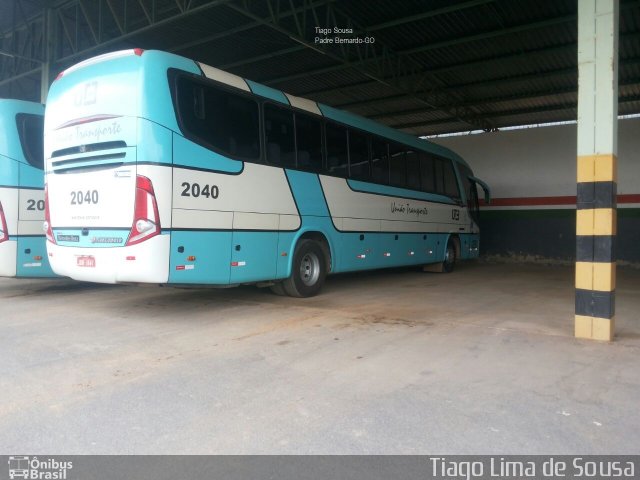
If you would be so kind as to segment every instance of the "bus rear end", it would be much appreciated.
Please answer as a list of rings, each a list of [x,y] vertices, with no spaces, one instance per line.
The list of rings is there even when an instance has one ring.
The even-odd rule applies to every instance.
[[[45,119],[45,154],[47,165],[45,226],[49,259],[55,272],[78,280],[106,283],[129,282],[163,283],[167,281],[170,235],[162,233],[162,226],[170,223],[170,199],[162,202],[155,193],[158,186],[170,191],[171,169],[159,165],[171,161],[170,134],[163,128],[145,118],[142,111],[142,88],[145,72],[142,50],[128,50],[105,55],[81,63],[63,72],[52,85],[48,98]],[[160,77],[156,83],[162,88],[168,89]],[[138,144],[139,138],[145,138],[144,146]]]
[[[8,99],[0,99],[0,276],[13,277],[49,277],[54,276],[47,260],[44,234],[42,230],[42,223],[44,219],[44,195],[43,148],[42,144],[44,107],[39,103]]]

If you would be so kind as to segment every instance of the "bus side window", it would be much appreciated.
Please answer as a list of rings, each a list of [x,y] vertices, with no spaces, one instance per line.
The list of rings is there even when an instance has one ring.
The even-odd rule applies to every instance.
[[[375,137],[371,141],[372,161],[372,173],[373,181],[384,184],[389,184],[389,167],[388,146],[386,142],[379,138]]]
[[[327,122],[326,127],[327,159],[327,166],[328,174],[337,176],[348,177],[348,161],[347,138],[347,129]]]
[[[259,131],[259,114],[258,103],[252,98],[239,94],[186,77],[178,77],[177,86],[177,104],[179,112],[180,127],[186,137],[209,146],[220,153],[233,157],[237,157],[249,159],[256,161],[260,156]]]
[[[320,172],[323,168],[322,149],[322,128],[320,120],[309,115],[305,115],[297,113],[295,115],[296,136],[297,150],[297,166],[302,169],[316,172]]]
[[[434,158],[434,164],[435,192],[442,195],[445,195],[444,181],[443,162],[442,158]]]
[[[193,85],[193,105],[194,115],[196,119],[202,120],[206,120],[206,114],[204,96],[204,90],[203,86],[199,85]]]
[[[44,117],[40,115],[28,114],[21,113],[16,116],[16,120],[21,144],[24,155],[28,163],[32,166],[43,171],[44,165],[44,152],[43,143]]]
[[[402,188],[406,187],[406,165],[404,148],[401,144],[392,143],[389,145],[390,167],[390,184]]]
[[[419,160],[418,153],[410,150],[406,152],[407,181],[407,188],[415,190],[420,190],[420,182],[421,178],[420,173],[420,165]]]
[[[349,151],[350,173],[350,177],[358,180],[369,181],[371,177],[368,144],[368,137],[360,132],[349,130]]]
[[[421,186],[423,191],[428,192],[436,192],[435,174],[435,170],[434,159],[431,155],[425,152],[420,152],[419,156],[420,158],[420,166]]]
[[[444,186],[445,194],[450,197],[459,200],[461,197],[458,186],[456,176],[453,169],[453,165],[451,161],[443,158],[443,174]]]
[[[295,167],[296,162],[294,132],[293,129],[293,113],[289,110],[268,103],[264,105],[264,115],[266,147],[267,163],[274,165],[286,167]]]

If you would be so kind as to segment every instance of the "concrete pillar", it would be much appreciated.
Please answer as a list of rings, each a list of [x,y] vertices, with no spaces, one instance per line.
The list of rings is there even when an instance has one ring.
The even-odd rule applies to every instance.
[[[578,65],[579,71],[577,157],[577,212],[576,229],[577,237],[576,252],[575,337],[611,341],[614,335],[616,267],[615,247],[616,229],[617,141],[618,83],[618,22],[619,0],[578,0]]]

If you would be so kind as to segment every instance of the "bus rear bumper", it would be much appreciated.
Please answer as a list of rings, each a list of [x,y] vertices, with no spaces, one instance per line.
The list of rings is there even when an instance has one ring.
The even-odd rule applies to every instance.
[[[120,247],[93,248],[60,246],[47,242],[48,257],[53,271],[59,275],[69,277],[76,280],[100,283],[166,283],[168,279],[170,234],[156,236],[137,245]]]
[[[12,277],[16,276],[17,250],[17,241],[13,240],[7,240],[7,241],[0,243],[0,277]]]

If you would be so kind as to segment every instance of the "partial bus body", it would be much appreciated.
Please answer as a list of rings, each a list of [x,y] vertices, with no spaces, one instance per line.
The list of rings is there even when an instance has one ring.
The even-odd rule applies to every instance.
[[[221,286],[249,283],[272,284],[275,291],[300,297],[317,294],[326,274],[407,265],[430,265],[448,272],[457,259],[477,258],[479,246],[477,182],[468,165],[453,152],[343,111],[273,89],[182,57],[163,52],[135,50],[107,54],[81,63],[63,72],[50,88],[45,124],[45,150],[47,177],[47,247],[54,272],[74,279],[106,283],[139,282]]]
[[[43,222],[45,217],[43,156],[43,137],[44,107],[40,104],[18,100],[0,99],[0,276],[9,277],[49,277],[54,276],[47,258]]]

